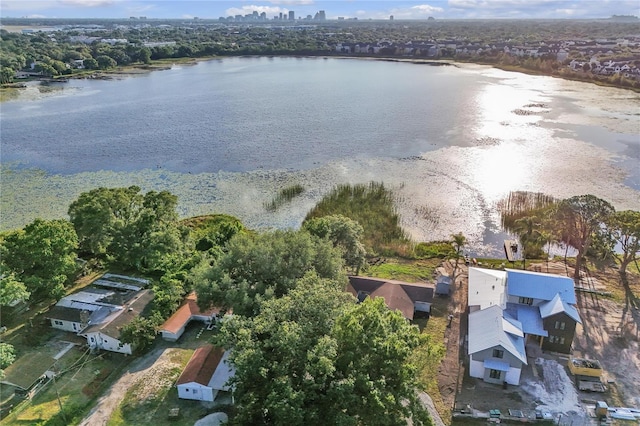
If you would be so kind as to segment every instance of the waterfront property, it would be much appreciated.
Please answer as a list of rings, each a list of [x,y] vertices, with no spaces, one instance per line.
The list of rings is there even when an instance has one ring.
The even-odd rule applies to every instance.
[[[179,398],[213,402],[217,397],[219,392],[228,392],[232,389],[228,384],[229,379],[235,374],[235,370],[228,362],[229,351],[225,351],[212,345],[207,345],[197,349],[187,365],[176,382]]]
[[[127,354],[132,354],[131,345],[122,343],[119,339],[122,326],[126,325],[143,311],[153,298],[153,293],[149,290],[144,290],[143,287],[148,284],[148,280],[111,274],[107,274],[81,290],[63,298],[44,315],[50,320],[52,328],[75,333],[86,338],[88,346],[93,349],[102,349]]]
[[[434,287],[423,283],[409,283],[391,280],[386,280],[377,278],[354,276],[349,276],[349,283],[346,290],[357,298],[358,302],[362,302],[367,297],[382,297],[389,309],[400,311],[407,320],[413,320],[415,315],[427,315],[430,313],[434,295]]]
[[[221,311],[217,308],[212,308],[202,311],[198,306],[196,293],[192,291],[185,299],[182,304],[174,314],[168,319],[164,323],[159,330],[164,340],[171,341],[177,341],[185,331],[187,325],[192,321],[200,321],[207,325],[215,321],[216,317]]]
[[[469,268],[469,286],[468,303],[469,307],[468,352],[470,359],[470,375],[494,383],[518,384],[522,365],[527,364],[525,349],[526,343],[532,343],[544,350],[565,353],[570,353],[577,323],[582,322],[575,306],[576,300],[573,281],[569,278],[556,275],[509,269],[503,271],[475,268]]]

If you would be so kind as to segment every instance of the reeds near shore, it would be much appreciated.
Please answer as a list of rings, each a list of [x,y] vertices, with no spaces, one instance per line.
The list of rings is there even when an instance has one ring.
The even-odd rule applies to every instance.
[[[280,190],[278,194],[269,202],[264,204],[264,206],[267,211],[274,212],[279,208],[286,203],[291,201],[294,198],[302,194],[306,190],[303,186],[299,184],[295,184],[284,188]]]
[[[307,215],[305,220],[330,215],[339,214],[350,218],[360,223],[364,230],[363,242],[368,253],[380,255],[395,255],[406,256],[411,253],[411,242],[406,232],[401,228],[398,215],[394,205],[394,198],[392,192],[381,183],[373,182],[367,184],[339,185],[323,198]]]
[[[539,215],[544,210],[550,207],[558,201],[553,197],[544,193],[523,191],[511,191],[507,197],[498,203],[498,209],[501,214],[501,223],[504,229],[515,234],[515,222],[523,218]]]

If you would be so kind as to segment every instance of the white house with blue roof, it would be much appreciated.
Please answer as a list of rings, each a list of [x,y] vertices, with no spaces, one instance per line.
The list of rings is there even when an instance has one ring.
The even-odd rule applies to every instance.
[[[515,385],[519,384],[522,366],[527,364],[524,335],[521,322],[507,315],[497,304],[485,309],[474,311],[469,316],[469,334],[468,345],[470,360],[469,372],[471,376],[481,378],[487,382],[500,384],[504,382]]]
[[[526,354],[524,350],[527,343],[533,343],[545,350],[566,353],[570,352],[576,327],[582,321],[575,306],[576,300],[573,279],[551,274],[509,269],[500,271],[477,268],[469,268],[469,344],[468,351],[470,358],[470,375],[490,382],[518,384],[519,378],[518,362],[526,366]],[[498,314],[510,326],[493,327],[489,324]],[[509,357],[509,362],[499,361],[495,355],[501,355],[500,349]],[[517,343],[511,346],[503,344],[505,336]],[[505,364],[509,364],[508,371]]]

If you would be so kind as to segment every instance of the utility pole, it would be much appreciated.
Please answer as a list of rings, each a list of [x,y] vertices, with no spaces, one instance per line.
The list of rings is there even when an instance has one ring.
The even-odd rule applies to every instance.
[[[62,416],[62,418],[65,424],[67,424],[68,423],[66,417],[66,416],[63,410],[63,406],[60,397],[57,385],[56,379],[56,373],[54,370],[53,375],[53,381],[54,387],[56,394],[58,403],[60,408],[60,412]]]

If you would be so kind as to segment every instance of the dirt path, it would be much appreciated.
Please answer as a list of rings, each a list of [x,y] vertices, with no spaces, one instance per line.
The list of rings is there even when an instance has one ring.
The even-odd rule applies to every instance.
[[[438,373],[438,382],[441,395],[446,406],[453,409],[459,386],[461,386],[463,373],[462,364],[462,357],[464,357],[464,348],[462,345],[467,325],[466,312],[468,292],[468,267],[461,261],[458,265],[457,278],[452,288],[451,299],[449,305],[450,312],[454,315],[451,326],[447,328],[445,338],[446,354],[440,366]],[[445,274],[451,276],[453,272],[453,266],[451,262],[444,262],[443,266]],[[449,419],[444,420],[449,423]]]
[[[127,391],[146,371],[159,361],[161,361],[166,352],[166,348],[159,348],[140,358],[134,361],[127,370],[105,393],[98,401],[96,405],[80,424],[80,426],[106,426],[112,414],[121,402]]]

